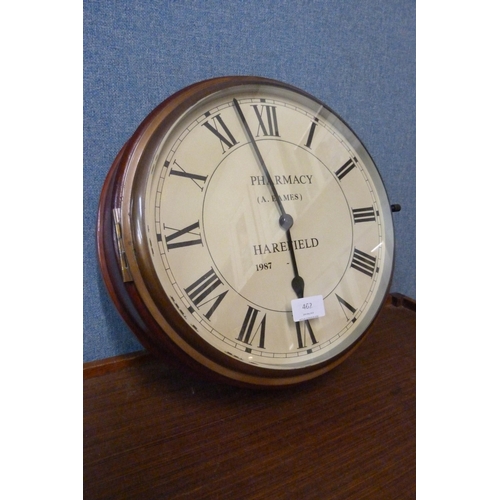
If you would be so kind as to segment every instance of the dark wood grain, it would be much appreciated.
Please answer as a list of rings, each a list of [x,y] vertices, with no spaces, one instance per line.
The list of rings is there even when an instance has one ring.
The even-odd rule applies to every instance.
[[[89,499],[351,499],[415,499],[415,311],[389,301],[384,307],[374,329],[353,355],[331,372],[311,382],[289,389],[258,391],[204,382],[146,356],[139,357],[137,363],[125,363],[122,369],[111,371],[101,370],[84,379],[84,498]]]

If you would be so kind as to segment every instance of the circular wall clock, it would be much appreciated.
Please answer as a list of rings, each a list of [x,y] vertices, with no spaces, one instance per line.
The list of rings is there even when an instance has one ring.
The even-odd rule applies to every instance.
[[[333,110],[306,92],[278,81],[257,77],[221,77],[196,83],[171,96],[148,115],[119,153],[105,181],[100,200],[97,237],[99,261],[108,291],[124,319],[147,349],[166,359],[174,358],[216,380],[252,387],[288,386],[309,380],[332,369],[351,353],[370,328],[385,300],[392,274],[394,242],[391,208],[377,167],[356,135]]]

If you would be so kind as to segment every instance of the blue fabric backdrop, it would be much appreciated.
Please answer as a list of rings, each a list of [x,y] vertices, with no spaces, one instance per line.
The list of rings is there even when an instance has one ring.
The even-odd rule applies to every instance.
[[[333,108],[356,132],[372,155],[383,177],[391,202],[402,204],[403,210],[394,216],[396,233],[396,264],[391,290],[416,298],[415,207],[415,0],[231,0],[116,0],[112,1],[84,0],[84,264],[84,362],[130,352],[142,348],[116,311],[101,279],[95,248],[95,230],[98,201],[104,179],[116,154],[148,112],[172,93],[193,82],[220,75],[257,75],[278,79],[299,87],[316,96]]]

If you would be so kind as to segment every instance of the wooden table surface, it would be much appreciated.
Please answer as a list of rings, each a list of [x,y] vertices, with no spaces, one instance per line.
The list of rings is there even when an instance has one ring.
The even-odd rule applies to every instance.
[[[84,364],[84,499],[322,499],[416,499],[415,432],[416,423],[415,380],[415,338],[416,310],[414,301],[395,296],[384,307],[373,329],[357,350],[342,364],[326,375],[298,387],[275,391],[258,391],[208,383],[180,372],[157,361],[147,354],[121,364],[114,361]]]

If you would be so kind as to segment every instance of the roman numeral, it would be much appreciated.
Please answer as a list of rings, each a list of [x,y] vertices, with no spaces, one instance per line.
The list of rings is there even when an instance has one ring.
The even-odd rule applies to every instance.
[[[352,159],[349,159],[342,167],[335,172],[335,174],[338,178],[340,180],[348,174],[355,166],[355,164]],[[357,158],[354,158],[354,161],[357,162]]]
[[[354,221],[354,223],[359,223],[364,222],[375,221],[375,215],[374,208],[372,207],[366,207],[364,208],[352,209]]]
[[[258,348],[265,348],[265,337],[266,317],[266,313],[254,331],[254,326],[260,311],[250,306],[249,305],[237,340],[245,343],[251,346],[258,332],[259,334],[259,339]]]
[[[306,147],[311,148],[311,144],[313,139],[315,130],[317,125],[318,119],[319,118],[315,118],[315,120],[311,123],[311,127],[310,128],[309,133],[306,144],[305,145]]]
[[[199,308],[208,303],[212,303],[210,309],[204,314],[207,319],[209,319],[227,294],[227,290],[220,294],[207,300],[205,300],[216,288],[223,284],[212,268],[192,284],[185,289],[186,294],[196,307]],[[187,309],[192,313],[194,310],[193,306]]]
[[[259,133],[261,130],[264,136],[274,136],[279,137],[279,134],[277,118],[276,106],[265,105],[261,105],[261,109],[259,113],[258,105],[252,105],[257,117],[259,122],[259,126],[257,132],[256,137],[259,137]],[[265,121],[263,116],[265,110]]]
[[[308,320],[301,322],[295,322],[296,328],[297,338],[298,344],[298,348],[303,348],[307,346],[306,341],[307,343],[307,335],[309,335],[310,340],[312,344],[316,344],[317,342],[312,329]],[[302,323],[304,326],[303,333],[301,328]]]
[[[193,234],[192,231],[199,228],[199,221],[175,232],[169,236],[165,236],[165,240],[167,248],[167,250],[171,250],[177,248],[195,245],[202,244],[201,236],[199,232],[198,233],[194,233],[195,237],[194,239],[185,239],[172,243],[171,244],[172,240],[175,240],[186,234]],[[157,236],[161,239],[161,235],[161,234]],[[164,229],[172,229],[166,227]]]
[[[376,258],[368,254],[357,249],[354,249],[353,257],[351,267],[369,276],[369,277],[373,277],[375,271],[376,265]]]
[[[190,179],[193,182],[203,191],[203,186],[201,183],[206,183],[207,176],[187,172],[178,164],[176,160],[174,160],[174,164],[179,168],[175,170],[173,166],[168,175],[172,175]],[[168,168],[170,162],[165,162],[164,166]]]
[[[224,144],[227,146],[228,150],[232,147],[238,143],[224,122],[219,114],[212,117],[213,126],[209,121],[202,124],[204,126],[209,130],[220,140],[223,153],[227,150],[224,148]],[[206,114],[209,116],[209,113]]]
[[[353,315],[356,313],[356,309],[350,304],[341,297],[339,295],[335,294],[338,301],[341,306],[341,308],[344,313],[346,317],[346,319],[350,319],[347,313],[346,314],[346,310],[350,311]],[[356,322],[356,318],[352,318],[352,322]]]

